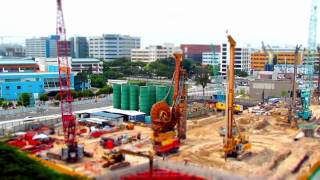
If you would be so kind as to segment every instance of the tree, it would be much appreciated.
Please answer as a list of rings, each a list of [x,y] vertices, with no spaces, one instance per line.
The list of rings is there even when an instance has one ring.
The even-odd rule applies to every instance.
[[[245,71],[243,71],[236,69],[235,71],[235,75],[241,77],[247,77],[248,75],[249,74]]]
[[[25,106],[29,106],[31,101],[31,97],[29,93],[24,93],[20,94],[20,96],[18,100],[18,102],[21,102],[21,105]]]
[[[94,95],[94,93],[90,90],[84,90],[83,92],[83,96],[86,97],[93,97]]]
[[[91,75],[90,77],[91,81],[91,85],[92,87],[101,88],[106,84],[104,77],[101,75]]]
[[[39,98],[40,101],[48,101],[48,94],[41,94]]]
[[[102,88],[100,89],[99,90],[96,94],[97,95],[106,94],[110,94],[114,91],[113,90],[112,86],[107,85]]]
[[[195,76],[196,85],[200,85],[202,86],[203,94],[203,98],[204,100],[205,88],[207,85],[207,84],[211,82],[210,78],[209,77],[210,73],[207,66],[202,66],[204,67],[197,68],[197,70]]]

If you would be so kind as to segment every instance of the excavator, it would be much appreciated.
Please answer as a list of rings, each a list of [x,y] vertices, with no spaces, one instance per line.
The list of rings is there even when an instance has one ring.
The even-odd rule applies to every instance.
[[[179,149],[181,140],[186,139],[186,124],[187,94],[187,88],[185,83],[187,76],[186,72],[182,66],[182,61],[183,61],[181,52],[174,53],[175,61],[175,71],[173,77],[172,83],[174,88],[173,103],[172,107],[169,107],[165,100],[169,96],[170,88],[164,100],[157,103],[152,106],[150,114],[152,119],[153,139],[153,149],[157,155],[165,155],[177,152]]]
[[[226,130],[225,137],[223,143],[223,147],[224,155],[225,159],[229,157],[234,157],[240,160],[250,155],[251,154],[248,150],[252,147],[248,140],[248,137],[241,133],[239,128],[236,123],[234,117],[234,73],[235,53],[236,41],[231,37],[233,36],[228,35],[228,39],[230,46],[230,58],[228,74],[228,86],[227,99],[227,103],[226,116],[227,114]],[[237,131],[235,134],[232,129],[236,129]]]

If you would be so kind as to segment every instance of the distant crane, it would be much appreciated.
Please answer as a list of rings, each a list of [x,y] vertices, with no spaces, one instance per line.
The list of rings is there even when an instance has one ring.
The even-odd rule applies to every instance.
[[[304,119],[304,120],[308,120],[311,118],[312,114],[310,107],[313,88],[314,63],[315,59],[316,51],[316,46],[317,28],[317,24],[318,8],[319,0],[312,0],[312,3],[309,28],[308,45],[308,54],[306,59],[304,63],[304,72],[305,78],[304,76],[305,83],[304,81],[303,86],[301,89],[301,94],[302,110],[298,112],[298,116]]]
[[[75,162],[81,158],[82,153],[80,153],[81,149],[78,148],[76,137],[76,117],[73,115],[72,106],[73,99],[70,91],[71,85],[70,77],[71,71],[70,63],[68,62],[69,46],[68,42],[66,39],[66,29],[65,27],[62,6],[62,0],[57,0],[57,16],[56,33],[60,38],[57,42],[57,51],[59,71],[59,80],[60,92],[59,90],[60,97],[61,115],[65,141],[67,148],[62,150],[62,158],[70,162]]]
[[[292,101],[289,108],[288,115],[288,122],[292,124],[292,127],[295,127],[297,122],[296,121],[295,116],[296,110],[295,112],[296,104],[296,83],[297,69],[298,59],[299,53],[301,46],[297,45],[295,51],[294,71],[292,79]]]

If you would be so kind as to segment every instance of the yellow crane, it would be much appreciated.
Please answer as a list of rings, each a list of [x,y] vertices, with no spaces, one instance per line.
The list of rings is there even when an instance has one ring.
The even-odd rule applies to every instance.
[[[235,79],[234,73],[235,53],[236,41],[231,37],[233,36],[228,35],[228,39],[230,46],[230,57],[228,75],[228,82],[227,103],[227,117],[226,130],[223,149],[225,158],[230,157],[235,157],[239,159],[240,160],[246,156],[247,155],[252,154],[247,151],[247,150],[251,148],[251,144],[248,142],[247,137],[241,133],[234,119],[234,77]],[[237,135],[234,135],[232,131],[234,127],[236,127],[237,131]]]

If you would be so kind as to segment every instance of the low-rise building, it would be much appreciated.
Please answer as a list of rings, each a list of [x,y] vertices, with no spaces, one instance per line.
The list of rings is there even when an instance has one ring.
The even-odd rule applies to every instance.
[[[29,58],[9,58],[3,57],[1,58],[0,59],[0,73],[15,72],[35,72],[39,70],[39,67],[37,63],[33,59]]]
[[[202,64],[205,65],[219,66],[220,68],[220,61],[221,53],[219,52],[203,52],[202,55]]]
[[[69,64],[71,64],[71,70],[74,72],[89,72],[95,74],[99,74],[103,73],[103,64],[100,60],[93,58],[69,58]],[[58,72],[58,65],[57,58],[36,58],[37,63],[39,64],[40,70],[40,71],[47,72]]]
[[[111,60],[119,58],[130,58],[131,54],[131,50],[136,48],[140,48],[140,38],[138,37],[134,37],[126,35],[112,34],[105,34],[101,36],[91,37],[90,36],[88,40],[89,44],[89,57],[91,57],[106,60]]]
[[[291,92],[292,88],[292,81],[290,80],[282,80],[262,79],[255,79],[257,80],[250,81],[249,84],[250,89],[249,90],[250,94],[249,92],[250,99],[255,100],[261,100],[261,102],[263,98],[265,99],[273,97],[290,97]]]
[[[24,73],[26,72],[18,73],[0,73],[0,98],[7,100],[17,100],[21,93],[28,93],[32,95],[34,99],[38,99],[39,95],[44,93],[55,92],[59,91],[59,72],[32,72]],[[74,73],[71,73],[71,87],[73,90],[74,84]]]
[[[149,62],[153,62],[157,60],[172,57],[174,52],[175,48],[173,44],[168,44],[168,43],[161,46],[150,46],[143,49],[132,49],[131,52],[131,61],[135,62],[136,61]]]
[[[180,48],[182,51],[185,59],[191,59],[195,61],[202,62],[202,53],[205,52],[212,52],[213,50],[213,45],[205,44],[182,44],[181,43]]]
[[[235,50],[235,60],[234,69],[237,70],[246,71],[244,72],[250,73],[251,69],[251,62],[250,58],[251,54],[251,48],[249,47],[236,47]],[[220,71],[221,75],[226,76],[227,72],[227,65],[229,64],[230,56],[230,48],[227,43],[223,43],[225,44],[222,44],[221,58],[220,65]]]

